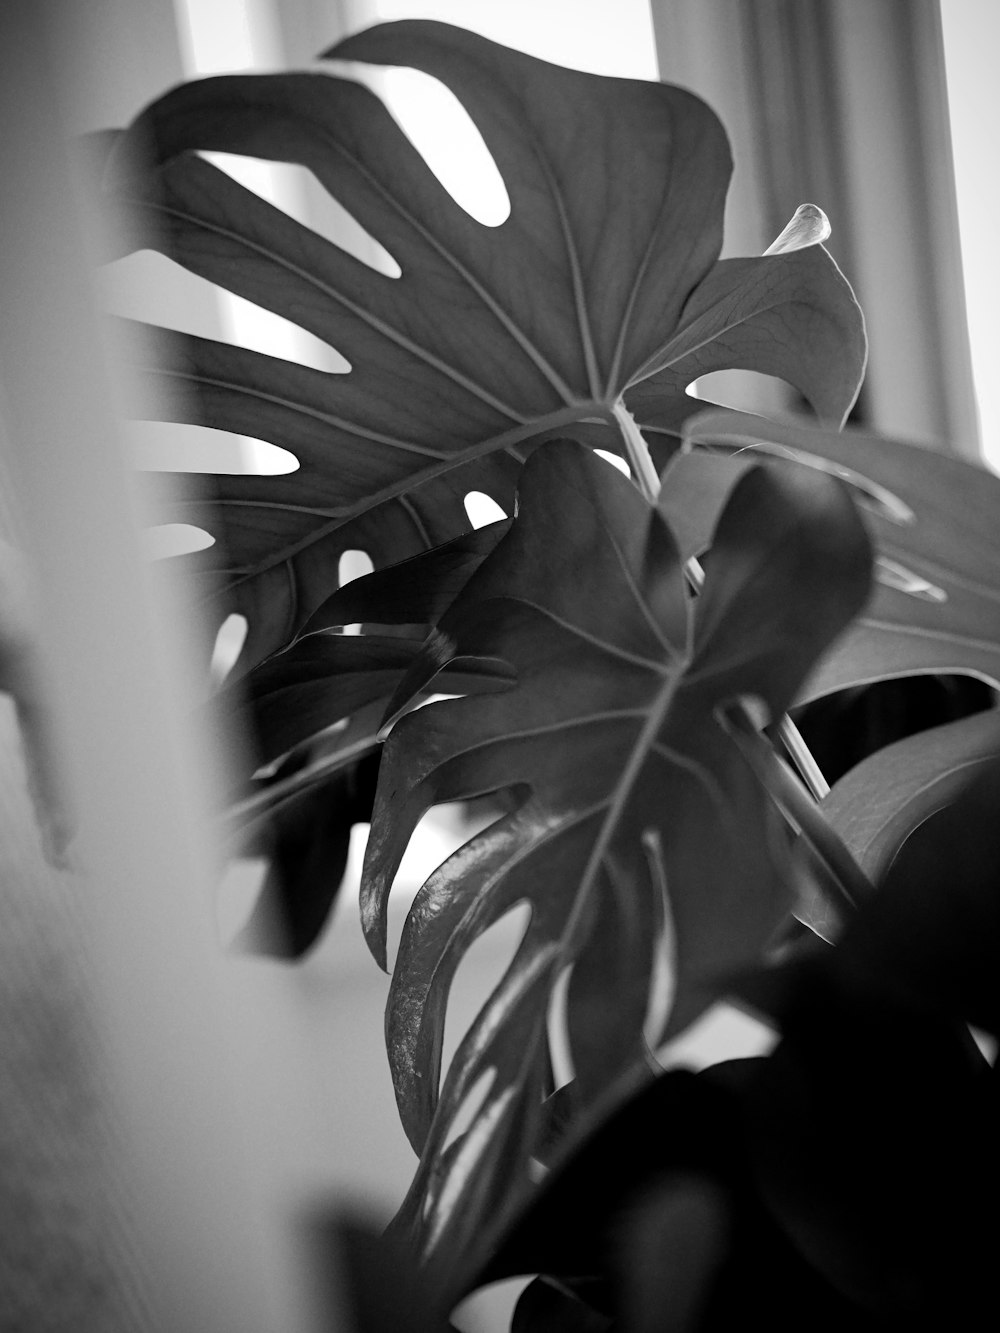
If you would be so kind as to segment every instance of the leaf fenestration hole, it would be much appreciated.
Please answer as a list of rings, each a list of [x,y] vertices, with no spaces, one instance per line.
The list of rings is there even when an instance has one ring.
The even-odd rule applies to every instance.
[[[442,82],[421,71],[396,67],[380,69],[382,79],[380,90],[391,113],[443,186],[457,203],[483,226],[500,226],[510,214],[510,201],[502,178],[480,132],[459,100]]]
[[[795,462],[836,477],[851,488],[859,505],[900,526],[912,525],[916,520],[916,514],[898,495],[851,468],[805,451],[766,441],[760,441],[748,438],[744,446],[728,447],[727,452],[737,454],[749,451]]]
[[[576,1077],[570,1044],[567,1014],[569,988],[573,968],[571,963],[561,971],[552,989],[547,1014],[547,1034],[555,1088],[562,1087]]]
[[[626,460],[617,454],[601,449],[595,449],[594,453],[608,463],[614,467],[624,475],[630,477],[631,471]]]
[[[338,586],[342,587],[346,584],[366,575],[372,572],[374,567],[371,558],[365,551],[358,549],[348,549],[343,552],[338,563]],[[341,633],[345,635],[361,635],[361,623],[353,623],[342,626]]]
[[[726,1060],[770,1054],[778,1040],[778,1034],[765,1024],[729,1004],[716,1003],[678,1037],[656,1051],[656,1058],[663,1068],[688,1068],[696,1071]]]
[[[676,993],[676,936],[660,835],[655,829],[645,829],[641,839],[651,878],[657,893],[660,912],[660,924],[653,950],[647,1007],[643,1025],[643,1037],[652,1049],[657,1045],[669,1019]]]
[[[506,519],[507,515],[498,503],[486,494],[478,491],[469,491],[464,498],[464,506],[469,520],[473,528],[477,529],[487,526],[492,523]]]
[[[243,348],[328,373],[348,373],[351,364],[335,349],[294,323],[235,294],[220,290],[218,294],[223,318],[224,341]]]
[[[113,262],[99,276],[104,306],[115,315],[241,347],[332,374],[348,373],[352,366],[342,354],[296,324],[214,284],[153,251],[142,251]]]
[[[205,530],[193,525],[180,523],[154,525],[143,533],[143,542],[148,558],[156,560],[192,553],[207,549],[215,544],[215,538]]]
[[[372,560],[366,551],[359,549],[347,549],[341,555],[338,565],[338,584],[341,588],[346,584],[356,579],[372,572],[374,568]]]
[[[530,906],[526,903],[518,903],[480,935],[466,951],[453,977],[447,1007],[441,1069],[446,1070],[460,1041],[504,975],[520,943],[530,918]]]
[[[234,435],[226,431],[198,425],[151,421],[129,423],[129,434],[135,462],[140,470],[271,476],[288,474],[298,470],[299,462],[291,451],[255,438]]]
[[[401,269],[395,258],[364,227],[357,218],[323,187],[310,169],[296,163],[273,162],[229,153],[204,152],[200,155],[248,189],[298,222],[314,231],[378,273],[394,279],[401,276]]]
[[[877,556],[875,563],[875,577],[878,582],[918,599],[940,604],[948,600],[947,592],[894,560],[883,556]]]
[[[758,414],[772,414],[788,411],[794,404],[797,394],[784,380],[760,372],[740,369],[726,369],[706,373],[690,384],[684,391],[691,397],[736,410]]]
[[[210,674],[214,683],[221,685],[233,668],[242,650],[248,631],[248,620],[243,614],[232,613],[224,620],[217,633],[210,663]]]
[[[482,1072],[465,1095],[451,1124],[441,1150],[445,1151],[449,1145],[453,1143],[468,1130],[482,1106],[496,1078],[496,1068],[490,1067]]]

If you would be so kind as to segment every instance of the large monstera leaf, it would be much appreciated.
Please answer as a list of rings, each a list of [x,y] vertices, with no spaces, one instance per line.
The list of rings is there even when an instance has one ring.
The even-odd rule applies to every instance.
[[[790,907],[791,882],[781,821],[717,713],[745,696],[755,697],[772,718],[781,715],[819,655],[861,607],[869,589],[870,549],[862,524],[840,482],[813,473],[786,479],[759,468],[741,481],[719,523],[705,586],[691,602],[677,545],[661,515],[625,478],[580,445],[555,442],[533,454],[522,474],[517,520],[441,620],[431,643],[434,666],[451,657],[506,661],[517,675],[516,688],[434,704],[402,718],[389,735],[383,758],[362,887],[362,915],[372,950],[384,965],[387,898],[396,868],[418,819],[431,804],[508,788],[518,806],[446,861],[421,889],[404,927],[386,1016],[389,1052],[403,1125],[423,1160],[410,1201],[422,1199],[426,1247],[447,1254],[447,1235],[467,1246],[510,1195],[510,1179],[530,1154],[547,1069],[546,1012],[555,979],[571,966],[566,1023],[579,1109],[592,1109],[648,1065],[644,1033],[657,954],[663,950],[672,972],[672,1003],[646,1035],[654,1044],[686,1027],[714,998],[723,973],[756,957]],[[522,901],[531,905],[531,918],[511,966],[462,1041],[438,1098],[443,1016],[452,975],[473,940]],[[440,1158],[455,1116],[478,1079],[489,1073],[493,1082],[467,1136]]]
[[[714,114],[694,96],[665,84],[595,77],[556,67],[442,24],[409,22],[371,28],[328,53],[352,61],[411,66],[439,78],[458,96],[479,128],[506,184],[511,216],[497,228],[481,225],[451,199],[378,99],[354,82],[319,73],[210,78],[175,89],[148,108],[111,153],[108,189],[128,218],[126,246],[159,248],[197,274],[297,323],[348,358],[350,373],[329,374],[219,343],[160,330],[132,340],[170,418],[263,438],[294,453],[299,471],[280,477],[186,475],[171,487],[166,516],[202,526],[218,540],[215,548],[187,559],[221,586],[224,608],[248,615],[246,667],[288,644],[335,588],[338,558],[345,548],[365,548],[382,567],[468,530],[461,499],[471,488],[490,494],[508,511],[519,465],[538,439],[572,428],[620,453],[631,406],[668,453],[693,402],[684,391],[696,376],[728,366],[754,369],[789,380],[828,423],[840,424],[856,393],[865,356],[862,320],[850,289],[812,231],[762,258],[717,262],[730,160],[725,136]],[[200,155],[208,150],[304,165],[399,263],[401,277],[380,274],[248,191]]]

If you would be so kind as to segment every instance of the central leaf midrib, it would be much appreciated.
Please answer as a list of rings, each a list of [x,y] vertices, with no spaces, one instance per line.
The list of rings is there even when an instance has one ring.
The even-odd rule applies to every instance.
[[[674,699],[683,676],[682,668],[669,676],[660,688],[650,708],[646,723],[642,727],[619,778],[613,786],[609,807],[581,878],[579,890],[563,931],[562,945],[567,955],[571,953],[576,932],[585,912],[600,867],[649,752]]]

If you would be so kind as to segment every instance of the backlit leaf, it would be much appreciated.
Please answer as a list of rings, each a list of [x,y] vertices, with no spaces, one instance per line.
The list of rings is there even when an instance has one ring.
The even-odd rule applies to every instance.
[[[343,549],[363,549],[380,568],[469,530],[461,500],[470,489],[492,496],[507,513],[517,467],[538,439],[578,429],[591,441],[622,452],[611,411],[621,399],[673,449],[678,425],[697,405],[684,391],[696,374],[732,365],[788,378],[825,421],[840,422],[855,397],[864,360],[864,327],[848,286],[821,245],[751,259],[717,262],[730,161],[725,136],[713,112],[689,93],[655,82],[603,78],[556,67],[446,25],[418,21],[374,27],[330,52],[341,59],[415,67],[445,82],[467,109],[500,170],[511,203],[510,217],[497,228],[479,224],[448,195],[378,99],[354,82],[319,73],[208,78],[173,90],[145,111],[112,154],[108,189],[128,218],[128,243],[158,247],[196,273],[298,324],[346,357],[350,373],[329,374],[226,345],[160,330],[151,341],[131,335],[137,359],[157,384],[157,409],[174,418],[262,438],[294,453],[300,469],[281,477],[189,476],[175,491],[166,516],[206,528],[218,541],[188,565],[213,575],[225,608],[248,616],[245,668],[286,645],[336,588],[335,568]],[[304,165],[398,263],[400,278],[376,272],[252,193],[199,155],[209,150]]]

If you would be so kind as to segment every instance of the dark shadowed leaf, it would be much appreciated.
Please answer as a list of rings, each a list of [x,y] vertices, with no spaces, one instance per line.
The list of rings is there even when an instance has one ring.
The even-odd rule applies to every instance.
[[[344,1209],[339,1201],[334,1205],[314,1208],[299,1223],[297,1238],[307,1271],[316,1327],[328,1333],[458,1333],[447,1319],[436,1292],[406,1250],[381,1233],[375,1220]]]
[[[970,1038],[965,1021],[1000,1033],[997,978],[1000,967],[1000,762],[992,761],[951,804],[921,824],[903,844],[874,895],[865,903],[835,949],[813,948],[769,988],[784,1039],[748,1082],[745,1103],[747,1138],[762,1196],[799,1251],[845,1295],[876,1313],[883,1327],[975,1327],[992,1296],[992,1259],[997,1231],[1000,1163],[995,1126],[1000,1105],[996,1078]]]
[[[618,1235],[617,1267],[622,1274],[620,1299],[625,1326],[636,1333],[699,1333],[732,1242],[732,1207],[726,1189],[699,1176],[681,1174],[649,1182],[632,1203]]]
[[[421,648],[422,638],[317,633],[303,637],[288,649],[259,665],[245,679],[223,689],[212,704],[224,725],[236,725],[248,704],[254,720],[257,765],[271,763],[313,736],[390,694]]]
[[[470,532],[400,563],[352,580],[327,599],[303,628],[303,634],[316,630],[357,623],[434,626],[485,557],[489,555],[509,529],[509,519]]]
[[[877,1327],[863,1310],[841,1296],[821,1274],[809,1267],[761,1204],[747,1154],[745,1105],[766,1062],[756,1059],[731,1061],[695,1074],[681,1069],[662,1075],[601,1124],[545,1181],[506,1234],[481,1279],[490,1282],[506,1275],[539,1270],[554,1280],[553,1291],[565,1289],[615,1317],[614,1328],[661,1329],[696,1328],[702,1333],[727,1333],[742,1325],[836,1333],[848,1327],[867,1333]]]
[[[524,1291],[518,1301],[511,1324],[510,1333],[609,1333],[613,1328],[612,1320],[599,1312],[574,1292],[571,1285],[546,1278],[536,1278]]]
[[[268,764],[318,733],[370,704],[388,700],[422,649],[423,638],[318,633],[306,635],[286,650],[258,666],[241,681],[223,691],[214,706],[230,724],[241,718],[246,702],[251,705],[256,731],[258,764]],[[434,680],[438,693],[469,693],[509,686],[511,673],[498,662],[469,660],[454,664]]]
[[[841,953],[844,971],[875,978],[894,995],[901,995],[913,1006],[931,1008],[973,1023],[1000,1037],[1000,891],[1000,761],[994,756],[975,773],[956,799],[918,826],[897,852],[881,882],[880,888],[844,939]]]
[[[267,835],[268,871],[251,917],[232,945],[238,950],[290,959],[301,958],[318,940],[327,923],[344,879],[353,824],[371,820],[380,754],[377,747],[357,761],[280,805],[271,813]],[[285,766],[276,772],[275,781],[280,782],[296,770]]]
[[[363,920],[375,955],[384,962],[386,903],[393,876],[416,822],[431,804],[507,788],[519,793],[519,808],[472,840],[434,874],[418,895],[405,925],[388,1006],[387,1035],[401,1117],[416,1149],[435,1155],[462,1100],[485,1071],[498,1070],[480,1116],[488,1116],[508,1093],[515,1064],[525,1101],[543,1084],[543,1028],[510,1027],[528,986],[543,1009],[559,970],[574,965],[567,1009],[571,1049],[582,1107],[600,1100],[617,1079],[633,1079],[646,1067],[643,1035],[655,949],[665,947],[673,965],[674,998],[662,1031],[679,1032],[711,1002],[720,970],[756,956],[788,909],[790,892],[781,822],[746,762],[715,719],[716,708],[745,694],[759,697],[773,716],[782,714],[815,658],[865,601],[870,549],[853,507],[839,483],[808,473],[788,481],[758,469],[741,484],[719,525],[713,566],[697,603],[689,603],[681,560],[667,526],[630,483],[580,446],[549,444],[530,459],[521,483],[517,521],[438,625],[453,654],[505,659],[518,674],[515,690],[431,705],[399,722],[386,746],[363,882]],[[437,1108],[442,1019],[452,975],[467,949],[483,931],[523,900],[532,904],[532,917],[511,967],[458,1049]],[[483,1219],[468,1211],[463,1225],[474,1228]]]
[[[987,1067],[960,1026],[929,1004],[910,1005],[891,998],[884,973],[869,972],[840,959],[842,944],[802,973],[783,1018],[784,1039],[757,1070],[744,1098],[745,1131],[754,1171],[764,1202],[801,1256],[845,1298],[877,1317],[876,1327],[974,1327],[992,1292],[991,1271],[1000,1184],[995,1129],[998,1105]],[[909,913],[896,918],[899,939],[908,931]],[[891,962],[888,949],[878,959],[880,969]],[[857,921],[881,901],[877,894]]]
[[[545,1181],[494,1255],[482,1279],[487,1282],[533,1270],[571,1280],[609,1274],[617,1259],[614,1224],[628,1205],[660,1178],[698,1175],[707,1180],[733,1183],[738,1159],[736,1120],[728,1092],[711,1078],[680,1070],[664,1075],[628,1101],[593,1132]]]
[[[975,773],[1000,757],[1000,710],[993,710],[925,731],[884,748],[854,767],[820,804],[822,812],[843,839],[868,877],[879,883],[905,839],[928,818],[952,802]]]
[[[717,262],[730,160],[725,137],[714,113],[687,92],[654,82],[603,78],[555,67],[452,27],[422,21],[372,27],[329,53],[343,59],[414,67],[440,79],[458,96],[482,134],[508,189],[511,216],[499,227],[482,226],[451,199],[378,99],[356,83],[319,73],[209,78],[175,89],[145,111],[113,153],[108,188],[127,217],[131,242],[160,248],[194,272],[296,323],[346,356],[350,373],[328,374],[229,346],[160,331],[147,348],[133,335],[140,360],[156,381],[167,416],[266,439],[294,453],[300,470],[282,477],[189,477],[176,492],[168,515],[207,528],[218,544],[189,564],[216,576],[226,608],[248,616],[247,666],[287,644],[336,587],[336,560],[347,547],[367,550],[378,567],[467,531],[461,497],[472,488],[493,496],[507,512],[516,466],[537,439],[574,425],[621,452],[614,411],[622,399],[658,432],[672,431],[696,405],[684,392],[696,375],[724,366],[744,366],[790,379],[824,421],[840,422],[855,397],[864,361],[864,328],[850,289],[820,244],[740,261]],[[399,264],[398,279],[376,272],[251,193],[199,155],[206,149],[304,165]]]
[[[687,553],[705,546],[726,495],[743,469],[770,453],[832,471],[847,480],[860,504],[876,544],[875,592],[870,605],[810,678],[803,698],[913,672],[966,673],[1000,684],[1000,478],[950,454],[857,431],[838,433],[801,424],[777,423],[743,414],[712,412],[689,423],[691,441],[740,450],[735,459],[706,456],[700,450],[679,459],[666,475],[662,503],[669,520],[680,523]]]
[[[315,633],[305,634],[290,648],[254,668],[242,680],[220,692],[210,705],[213,726],[234,727],[252,718],[254,728],[253,765],[270,764],[283,755],[288,756],[271,778],[259,781],[229,819],[235,833],[248,828],[271,863],[258,902],[235,947],[290,958],[300,957],[320,936],[343,880],[353,824],[370,820],[378,765],[373,726],[365,725],[364,713],[378,714],[421,648],[423,639]],[[338,624],[352,622],[358,610],[386,625],[405,624],[414,627],[436,620],[509,526],[507,522],[492,525],[413,558],[405,567],[395,566],[349,582],[328,600],[315,620]],[[510,684],[510,673],[501,664],[468,660],[453,664],[433,681],[437,690],[463,694]],[[351,716],[350,731],[304,750],[304,742]],[[340,766],[338,752],[364,742],[367,735],[373,751]]]

